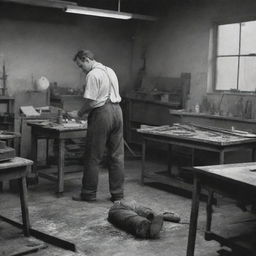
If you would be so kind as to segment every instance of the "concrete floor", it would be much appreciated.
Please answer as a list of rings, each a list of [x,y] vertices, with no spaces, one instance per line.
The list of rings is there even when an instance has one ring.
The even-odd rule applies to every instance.
[[[183,224],[165,222],[159,239],[151,240],[136,239],[131,235],[112,226],[107,220],[108,211],[112,204],[109,199],[110,197],[108,190],[108,176],[106,171],[101,172],[100,177],[98,197],[98,202],[92,203],[71,201],[72,194],[80,192],[81,177],[74,179],[65,181],[65,192],[62,198],[56,198],[54,191],[54,183],[41,179],[38,185],[29,186],[29,208],[32,227],[44,232],[75,243],[78,249],[77,253],[58,248],[50,245],[46,248],[30,255],[41,256],[93,255],[102,256],[128,256],[139,255],[152,256],[156,255],[163,256],[182,256],[186,255],[186,251],[190,212],[191,200],[150,186],[141,186],[139,182],[140,172],[140,161],[134,160],[127,160],[125,164],[126,175],[125,190],[126,200],[133,200],[151,208],[160,213],[167,211],[173,211],[180,215]],[[215,242],[208,242],[204,240],[205,212],[205,204],[201,203],[195,255],[200,256],[214,256],[218,255],[217,251],[221,247]],[[6,191],[0,198],[1,214],[20,221],[20,215],[19,202],[17,196]],[[241,210],[233,206],[228,202],[223,200],[215,210],[213,227],[218,229],[223,225],[221,220],[229,220],[230,212],[235,212],[240,214]],[[17,230],[0,221],[0,241],[10,241],[10,246],[14,246],[12,239],[22,238],[22,234]],[[152,168],[160,168],[159,164],[151,163]],[[0,255],[7,255],[2,253],[0,248]],[[221,207],[225,210],[220,211]]]

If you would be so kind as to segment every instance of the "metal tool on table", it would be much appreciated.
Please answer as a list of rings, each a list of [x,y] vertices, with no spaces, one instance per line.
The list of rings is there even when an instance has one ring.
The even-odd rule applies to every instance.
[[[219,127],[205,126],[191,123],[190,125],[195,127],[199,129],[212,131],[217,132],[224,133],[235,136],[241,137],[245,137],[252,138],[256,137],[256,134],[245,131],[239,130],[233,129],[235,128],[230,129],[220,128]]]
[[[174,123],[173,126],[178,127],[181,129],[192,132],[196,132],[196,128],[194,127],[192,126],[194,125],[186,124]]]
[[[62,126],[65,128],[75,128],[87,126],[87,120],[83,120],[77,119],[72,118],[67,111],[62,110],[59,112],[58,119],[61,119],[62,121],[57,123],[64,125]]]

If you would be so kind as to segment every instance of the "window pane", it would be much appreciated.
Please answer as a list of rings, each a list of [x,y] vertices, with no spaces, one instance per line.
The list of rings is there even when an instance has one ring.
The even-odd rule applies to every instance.
[[[235,23],[235,24],[222,25],[218,26],[218,49],[217,54],[220,55],[237,55],[239,52],[239,23]]]
[[[237,75],[238,61],[238,57],[219,57],[218,59],[217,57],[216,78],[216,90],[225,90],[236,89],[237,87]]]
[[[242,23],[241,30],[241,54],[249,54],[253,53],[256,54],[256,21],[252,21],[250,22],[246,22]]]
[[[239,90],[244,91],[255,91],[256,87],[256,57],[241,57],[240,62],[239,82]]]

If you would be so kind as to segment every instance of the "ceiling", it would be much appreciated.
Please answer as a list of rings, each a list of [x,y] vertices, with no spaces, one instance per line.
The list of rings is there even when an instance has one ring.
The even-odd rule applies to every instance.
[[[118,11],[118,0],[60,0],[0,0],[0,2],[8,3],[13,4],[36,6],[45,7],[54,7],[58,8],[62,6],[64,1],[64,6],[67,2],[71,3],[73,2],[79,6],[86,7],[111,10]],[[182,2],[199,1],[197,0],[120,0],[120,11],[123,12],[137,13],[138,14],[153,15],[162,14],[162,12],[168,9],[167,7],[174,3]]]
[[[14,4],[32,5],[43,7],[51,7],[62,8],[68,3],[73,3],[83,7],[88,7],[102,9],[112,10],[117,11],[118,9],[118,1],[120,1],[120,11],[125,12],[148,15],[152,15],[156,16],[164,14],[166,11],[170,10],[171,6],[178,5],[185,5],[189,4],[196,5],[203,5],[207,3],[218,2],[224,3],[226,1],[231,1],[229,0],[0,0],[2,2]],[[246,0],[239,0],[244,1]]]
[[[170,4],[173,0],[126,0],[120,0],[120,4],[121,6],[120,10],[126,12],[145,14],[156,14],[165,10],[165,7]],[[81,6],[93,7],[94,8],[106,9],[117,10],[118,6],[118,0],[76,0],[77,4]]]

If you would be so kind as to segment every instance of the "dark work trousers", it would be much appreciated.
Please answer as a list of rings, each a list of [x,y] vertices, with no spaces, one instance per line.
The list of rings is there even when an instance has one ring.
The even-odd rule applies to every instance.
[[[123,198],[124,172],[124,154],[123,131],[123,120],[121,107],[119,105],[108,102],[103,106],[92,110],[88,117],[88,128],[86,140],[84,173],[83,177],[81,194],[89,199],[95,199],[97,190],[99,170],[100,170],[100,165],[104,157],[105,149],[107,149],[108,157],[109,185],[110,194],[111,194],[113,198]]]

